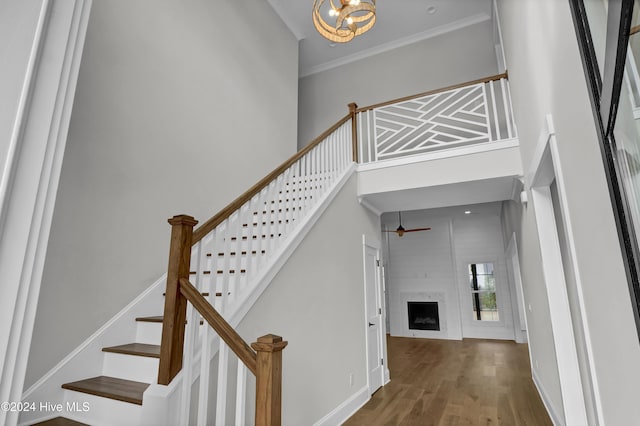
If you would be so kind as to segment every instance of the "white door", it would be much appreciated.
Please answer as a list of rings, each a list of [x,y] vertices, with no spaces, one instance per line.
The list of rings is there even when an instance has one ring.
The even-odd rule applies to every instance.
[[[365,297],[366,298],[365,309],[367,336],[367,361],[369,390],[371,394],[383,385],[384,371],[383,360],[382,307],[380,267],[380,263],[379,248],[370,245],[365,240],[364,253]]]

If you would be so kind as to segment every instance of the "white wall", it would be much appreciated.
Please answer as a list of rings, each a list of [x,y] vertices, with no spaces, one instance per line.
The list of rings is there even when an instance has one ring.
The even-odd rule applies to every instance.
[[[407,233],[401,239],[394,233],[389,233],[386,247],[387,267],[387,290],[389,294],[390,328],[392,335],[415,337],[458,339],[465,337],[507,339],[514,339],[510,292],[505,266],[501,216],[501,202],[484,204],[402,212],[402,223],[405,228],[431,227],[430,231]],[[496,269],[496,282],[500,289],[497,296],[502,322],[477,324],[471,317],[471,295],[469,291],[467,264],[493,262]],[[407,293],[424,293],[443,296],[444,308],[440,305],[441,332],[408,330],[407,321]],[[382,229],[394,230],[398,225],[398,216],[395,212],[382,214]],[[470,210],[473,214],[465,215],[465,210]]]
[[[295,151],[297,98],[297,42],[266,2],[237,1],[233,2],[146,0],[133,2],[118,0],[94,3],[90,19],[46,261],[26,382],[29,386],[162,274],[166,267],[169,237],[168,217],[187,212],[203,222]]]
[[[499,6],[514,107],[525,169],[529,169],[546,114],[552,114],[556,128],[560,164],[563,172],[568,209],[565,213],[574,237],[575,255],[574,269],[580,282],[585,308],[586,335],[590,339],[602,409],[601,416],[606,424],[628,424],[640,418],[640,408],[635,397],[635,384],[640,381],[640,369],[637,362],[640,352],[626,279],[592,113],[572,19],[568,2],[552,0],[500,0]],[[533,206],[519,207],[512,205],[507,213],[518,235],[525,300],[531,307],[527,314],[534,371],[552,403],[561,411],[561,404],[546,298],[545,286],[540,267],[540,255]]]
[[[253,342],[259,336],[269,333],[280,335],[290,343],[283,352],[283,425],[309,425],[319,420],[367,385],[365,333],[366,329],[364,309],[364,283],[362,249],[362,235],[379,235],[379,218],[358,204],[356,194],[356,180],[354,175],[349,181],[238,327],[239,332],[246,341]],[[349,385],[349,373],[354,375],[353,386]]]
[[[444,34],[302,78],[299,84],[299,115],[298,146],[303,147],[349,112],[347,104],[355,102],[361,107],[497,74],[497,63],[493,40],[493,27],[491,21],[487,21]]]

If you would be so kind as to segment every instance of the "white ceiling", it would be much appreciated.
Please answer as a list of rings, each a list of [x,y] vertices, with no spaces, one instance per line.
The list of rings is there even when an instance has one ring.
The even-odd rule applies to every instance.
[[[493,202],[513,199],[515,195],[520,193],[521,185],[517,177],[506,176],[502,177],[450,184],[371,194],[361,197],[364,204],[380,212],[386,213],[401,210],[421,210]]]
[[[318,34],[314,28],[311,19],[313,0],[267,0],[300,42],[299,49],[299,66],[300,76],[304,76],[367,56],[414,42],[445,32],[490,19],[492,15],[492,0],[377,0],[377,22],[371,30],[348,43],[330,46],[330,42]],[[435,13],[431,14],[427,11],[431,7],[435,7]]]

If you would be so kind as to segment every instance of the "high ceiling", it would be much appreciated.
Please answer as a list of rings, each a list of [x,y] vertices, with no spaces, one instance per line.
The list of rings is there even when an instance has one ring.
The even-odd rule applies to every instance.
[[[377,22],[370,31],[345,44],[333,44],[318,34],[312,25],[311,14],[313,0],[267,0],[300,42],[299,54],[300,76],[307,75],[383,51],[421,40],[440,33],[490,19],[492,15],[492,0],[378,0],[376,4],[377,10]]]

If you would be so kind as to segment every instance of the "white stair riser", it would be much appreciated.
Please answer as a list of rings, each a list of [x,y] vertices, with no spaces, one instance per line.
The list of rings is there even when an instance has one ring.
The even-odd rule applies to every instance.
[[[136,334],[136,342],[139,343],[160,345],[161,341],[162,331],[162,323],[148,322],[137,321],[136,326],[137,327]],[[163,308],[159,307],[159,311]]]
[[[149,383],[154,383],[157,381],[158,373],[159,359],[155,358],[140,356],[104,352],[103,375],[113,377],[142,382]]]
[[[141,414],[142,408],[140,405],[128,403],[111,399],[69,390],[64,390],[64,399],[62,417],[65,417],[94,426],[111,426],[115,425],[122,426],[137,426],[142,424]],[[66,411],[67,407],[74,405],[81,410],[77,410]]]

